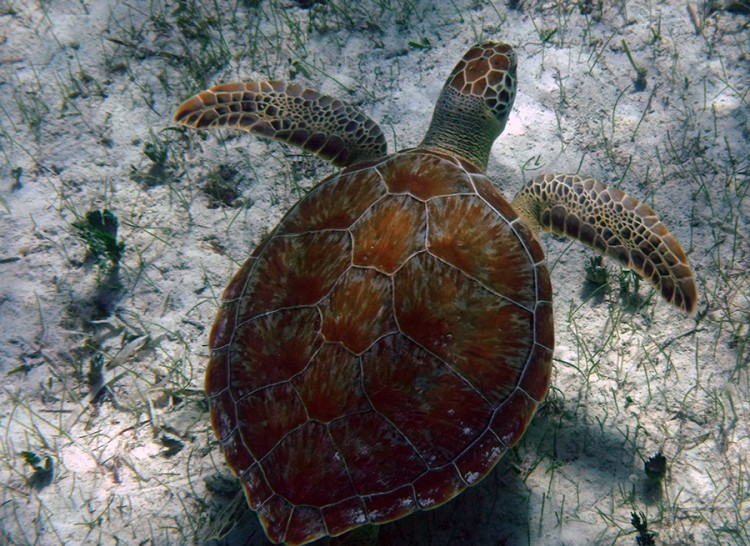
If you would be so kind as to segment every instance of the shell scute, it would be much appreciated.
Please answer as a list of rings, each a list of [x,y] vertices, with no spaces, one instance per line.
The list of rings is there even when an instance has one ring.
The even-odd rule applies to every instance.
[[[224,304],[219,311],[212,327],[209,337],[209,343],[214,352],[226,347],[231,341],[236,325],[237,311],[239,304],[239,300],[229,301],[225,300]]]
[[[477,194],[481,197],[504,218],[511,223],[518,218],[517,213],[507,201],[485,176],[472,176],[472,182]]]
[[[325,300],[319,306],[323,318],[321,332],[326,341],[340,343],[354,354],[361,354],[380,337],[398,330],[392,310],[392,285],[389,277],[373,269],[353,268],[344,273]]]
[[[212,426],[218,439],[222,442],[227,444],[231,444],[237,440],[231,436],[235,433],[237,422],[236,403],[229,390],[225,390],[219,394],[211,397],[209,401],[211,412]],[[238,467],[242,469],[247,468],[247,465]]]
[[[458,375],[445,363],[401,335],[394,335],[380,340],[372,349],[363,355],[362,361],[364,388],[374,407],[401,431],[418,452],[421,459],[431,468],[445,465],[454,459],[460,451],[486,428],[491,416],[491,409],[472,385]]]
[[[271,386],[256,392],[237,401],[238,427],[240,435],[255,459],[259,460],[266,456],[290,431],[303,424],[307,419],[305,408],[293,389],[288,383]]]
[[[471,182],[464,171],[455,167],[455,163],[451,162],[436,154],[428,154],[416,152],[406,152],[395,156],[378,166],[389,191],[395,194],[406,193],[420,200],[426,200],[433,197],[452,194],[473,192]]]
[[[245,491],[246,497],[251,507],[256,508],[266,502],[275,494],[268,482],[259,463],[255,463],[250,466],[243,472],[239,474]]]
[[[307,422],[288,433],[260,463],[273,490],[294,505],[308,505],[321,507],[338,502],[356,495],[343,460],[333,442],[326,426],[315,421]]]
[[[331,177],[314,188],[280,223],[277,234],[289,234],[323,230],[348,229],[356,219],[360,217],[371,204],[387,192],[377,172],[373,170],[365,170]]]
[[[371,407],[364,394],[362,387],[359,360],[341,345],[328,343],[322,346],[312,359],[309,365],[299,374],[293,378],[292,382],[303,403],[309,418],[325,423],[341,418],[349,414],[371,410]]]
[[[327,530],[323,521],[323,513],[320,508],[308,506],[295,506],[290,517],[285,536],[283,541],[293,544],[302,543],[308,536],[317,536],[327,534]]]
[[[328,428],[349,470],[352,482],[358,494],[362,496],[376,494],[398,488],[405,482],[410,483],[425,472],[427,468],[413,446],[397,428],[378,413],[372,410],[366,413],[355,414],[332,423]]]
[[[394,281],[394,296],[397,321],[404,333],[434,354],[448,362],[494,406],[503,401],[516,386],[531,350],[534,313],[495,295],[456,269],[429,255],[424,254],[410,260],[396,275]]]
[[[494,465],[494,462],[498,460],[503,456],[507,449],[498,439],[492,430],[488,429],[467,449],[456,459],[456,465],[464,482],[470,485],[477,483],[485,476]]]
[[[533,334],[535,343],[539,344],[551,350],[554,348],[554,326],[552,304],[551,297],[548,299],[540,299],[536,305],[535,320]],[[544,270],[538,278],[544,278],[549,279],[545,267]]]
[[[533,347],[529,360],[529,364],[525,368],[524,373],[519,385],[531,398],[541,403],[545,399],[550,382],[552,367],[551,369],[552,349],[536,343]]]
[[[332,505],[322,508],[322,514],[328,534],[335,536],[343,533],[353,528],[360,526],[367,522],[367,515],[363,500],[358,497],[347,498]]]
[[[419,506],[423,509],[428,509],[436,507],[444,503],[448,500],[454,497],[466,487],[457,470],[453,464],[448,464],[438,468],[432,469],[415,481],[414,485],[415,493]]]
[[[398,269],[413,254],[424,248],[426,231],[425,204],[407,195],[399,195],[376,203],[352,228],[353,244],[353,265],[373,268],[388,275]]]
[[[270,240],[252,268],[239,311],[238,324],[262,314],[282,308],[309,305],[313,305],[326,295],[340,276],[351,265],[351,238],[346,231],[317,231],[295,235],[274,237]]]
[[[222,392],[228,390],[230,383],[229,367],[227,364],[227,359],[229,352],[229,348],[225,343],[218,349],[211,350],[211,362],[213,363],[208,369],[205,378],[205,389],[208,395],[211,396]],[[231,339],[231,332],[229,332],[226,337]]]
[[[554,346],[553,335],[553,326],[551,305],[553,300],[551,279],[549,273],[546,262],[541,262],[536,264],[535,269],[536,292],[537,298],[537,316],[544,319],[548,325],[549,337],[552,341],[550,347]],[[544,305],[544,309],[540,312],[540,305]]]
[[[257,512],[260,520],[268,537],[273,541],[277,543],[285,541],[288,526],[294,506],[279,494],[275,494],[262,504],[254,508]]]
[[[364,497],[366,507],[369,515],[369,521],[381,523],[392,521],[413,512],[418,509],[418,505],[416,501],[413,486],[409,484],[387,492]]]
[[[526,308],[530,308],[536,299],[533,267],[530,267],[531,260],[521,240],[515,235],[514,228],[482,199],[476,196],[450,196],[432,200],[428,203],[429,223],[428,251],[478,281],[486,287]],[[507,271],[515,271],[511,276]]]
[[[222,444],[224,447],[225,457],[229,465],[239,471],[244,471],[256,464],[256,461],[247,447],[239,431],[233,430],[228,437],[222,440]]]
[[[293,376],[303,370],[324,341],[319,333],[320,319],[318,312],[313,308],[287,309],[264,315],[237,327],[227,359],[219,362],[219,367],[228,366],[232,392],[237,399],[269,385],[289,380]],[[213,394],[214,384],[207,384],[207,391],[209,395]]]
[[[520,389],[516,389],[513,393],[502,405],[496,412],[491,425],[492,430],[502,443],[504,445],[509,447],[513,445],[518,441],[528,425],[536,410],[538,404]]]

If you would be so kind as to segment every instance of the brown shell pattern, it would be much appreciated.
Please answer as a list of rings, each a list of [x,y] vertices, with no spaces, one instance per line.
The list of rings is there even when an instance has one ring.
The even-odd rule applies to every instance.
[[[323,535],[337,535],[368,522],[383,523],[444,503],[485,476],[525,430],[549,384],[553,337],[550,282],[541,248],[505,200],[482,173],[448,156],[415,150],[398,153],[376,163],[351,168],[322,182],[288,213],[271,236],[237,274],[225,292],[225,300],[211,334],[211,356],[206,382],[213,424],[229,464],[239,477],[271,540],[299,545]]]

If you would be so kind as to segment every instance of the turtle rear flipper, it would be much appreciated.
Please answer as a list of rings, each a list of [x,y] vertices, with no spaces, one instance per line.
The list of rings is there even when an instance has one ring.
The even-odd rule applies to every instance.
[[[513,206],[532,227],[578,240],[613,258],[652,284],[668,302],[692,314],[696,307],[697,290],[687,257],[677,241],[651,208],[623,192],[596,180],[579,176],[545,174],[533,178],[514,198]]]
[[[197,129],[232,127],[298,146],[337,166],[347,166],[361,161],[385,156],[387,152],[385,137],[378,125],[353,105],[306,88],[298,84],[279,81],[251,81],[224,84],[199,93],[182,104],[176,112],[174,119],[177,123]]]

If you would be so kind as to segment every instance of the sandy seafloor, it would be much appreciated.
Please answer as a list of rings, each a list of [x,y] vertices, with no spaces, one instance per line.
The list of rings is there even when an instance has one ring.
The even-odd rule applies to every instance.
[[[552,389],[524,438],[482,483],[445,506],[382,527],[380,544],[564,545],[637,544],[630,512],[643,512],[658,544],[750,544],[750,196],[750,19],[738,3],[629,0],[607,2],[503,1],[327,1],[304,10],[292,1],[235,2],[3,0],[0,11],[0,544],[222,544],[266,544],[266,539],[244,502],[210,431],[203,383],[209,330],[223,289],[234,271],[289,207],[332,168],[290,147],[234,133],[188,134],[170,121],[177,104],[206,85],[238,79],[291,78],[358,105],[383,126],[391,150],[420,142],[442,83],[461,54],[478,39],[501,39],[516,45],[519,57],[519,89],[511,119],[490,157],[489,176],[510,197],[530,176],[543,171],[584,172],[632,193],[653,207],[682,243],[694,268],[700,292],[697,315],[688,317],[658,299],[647,285],[622,294],[620,268],[609,261],[609,290],[598,290],[584,278],[592,250],[547,235],[542,239],[553,275],[557,340]],[[98,266],[72,223],[104,207],[116,215],[125,249],[117,271]],[[659,451],[667,458],[666,474],[660,483],[645,476],[644,461]],[[640,91],[624,43],[646,75]],[[39,456],[36,473],[22,452]]]

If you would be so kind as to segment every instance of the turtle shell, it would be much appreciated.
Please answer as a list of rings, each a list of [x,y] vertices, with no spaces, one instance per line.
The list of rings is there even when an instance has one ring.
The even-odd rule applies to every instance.
[[[548,389],[554,336],[549,275],[539,243],[503,197],[479,170],[454,158],[423,150],[407,150],[377,161],[351,167],[323,181],[300,201],[239,271],[228,286],[210,338],[211,354],[206,381],[213,426],[229,465],[242,481],[249,504],[256,510],[271,541],[300,545],[325,535],[337,535],[366,523],[383,523],[442,504],[484,477],[523,433]]]

